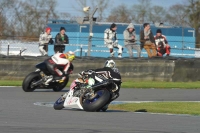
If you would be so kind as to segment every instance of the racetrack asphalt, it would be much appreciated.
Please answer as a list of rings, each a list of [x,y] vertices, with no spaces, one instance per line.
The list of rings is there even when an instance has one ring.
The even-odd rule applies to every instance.
[[[106,112],[88,112],[77,110],[64,109],[59,111],[54,109],[50,107],[38,106],[34,105],[34,103],[39,102],[53,102],[57,100],[60,96],[62,94],[68,90],[66,89],[61,92],[54,92],[51,90],[37,90],[33,92],[23,92],[20,87],[0,87],[0,133],[80,133],[78,132],[85,133],[200,133],[200,116],[180,115],[153,114],[149,113],[142,113],[126,112],[118,110],[109,110]],[[200,89],[121,89],[120,96],[116,101],[200,101]]]

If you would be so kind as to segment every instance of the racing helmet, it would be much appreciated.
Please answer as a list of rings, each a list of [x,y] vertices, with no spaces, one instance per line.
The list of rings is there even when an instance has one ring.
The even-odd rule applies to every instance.
[[[75,55],[74,52],[70,51],[66,53],[66,58],[71,62],[75,59]]]
[[[115,62],[112,60],[107,60],[104,65],[104,67],[115,68]]]

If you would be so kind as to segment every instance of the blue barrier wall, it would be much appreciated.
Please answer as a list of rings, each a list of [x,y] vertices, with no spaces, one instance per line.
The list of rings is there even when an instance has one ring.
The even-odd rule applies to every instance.
[[[156,29],[161,29],[163,34],[166,36],[169,43],[171,47],[171,54],[172,56],[181,57],[194,57],[195,51],[194,52],[195,44],[195,35],[194,30],[193,28],[177,27],[156,27],[155,25],[151,25],[151,28],[154,35],[156,34]],[[47,25],[52,28],[52,34],[54,38],[59,31],[61,26],[66,28],[66,34],[68,35],[69,39],[69,43],[73,45],[67,46],[66,47],[66,51],[72,50],[73,51],[77,51],[75,55],[80,56],[81,45],[74,45],[75,44],[82,44],[83,56],[86,55],[88,47],[87,48],[88,42],[89,30],[89,26],[90,25],[86,24],[81,25],[77,23],[53,23],[51,22]],[[110,55],[108,49],[105,47],[103,39],[104,37],[104,33],[105,29],[109,28],[111,23],[107,24],[97,23],[93,25],[93,30],[92,47],[91,56],[102,57],[109,57]],[[118,29],[117,30],[117,34],[119,42],[119,44],[123,46],[124,48],[124,43],[123,32],[126,28],[129,25],[124,23],[122,24],[117,24]],[[139,39],[140,30],[143,29],[142,25],[137,25],[136,23],[135,28],[136,32],[138,41],[137,40],[138,45],[140,44]],[[50,45],[48,54],[50,55],[54,54],[53,47],[54,46]],[[143,48],[142,53],[142,57],[147,57],[146,51]],[[124,50],[123,57],[128,57],[128,54],[126,48]],[[134,55],[136,58],[136,51],[132,50],[134,51]],[[116,51],[115,49],[116,53],[117,55],[117,49]]]

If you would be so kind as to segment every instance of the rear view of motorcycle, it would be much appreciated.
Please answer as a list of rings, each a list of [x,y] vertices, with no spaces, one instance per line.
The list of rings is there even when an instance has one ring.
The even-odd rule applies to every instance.
[[[97,83],[96,84],[94,79],[90,77],[86,78],[88,79],[78,78],[72,82],[70,86],[70,90],[59,98],[54,104],[54,109],[56,110],[60,110],[64,108],[68,108],[79,109],[86,111],[92,112],[105,111],[107,110],[109,104],[113,99],[114,92],[116,91],[116,85],[113,81],[112,79],[108,79],[102,82]]]
[[[31,73],[27,75],[23,81],[22,85],[22,89],[26,92],[31,92],[35,90],[36,89],[53,89],[53,91],[57,92],[62,90],[67,84],[69,80],[69,72],[66,76],[66,79],[62,82],[60,84],[60,77],[56,77],[52,75],[51,74],[48,70],[46,65],[45,62],[43,62],[41,63],[36,65],[36,69],[37,68],[35,72],[31,72]],[[47,86],[45,83],[48,79],[52,79],[50,83]],[[73,65],[71,63],[69,70],[67,71],[73,71]]]

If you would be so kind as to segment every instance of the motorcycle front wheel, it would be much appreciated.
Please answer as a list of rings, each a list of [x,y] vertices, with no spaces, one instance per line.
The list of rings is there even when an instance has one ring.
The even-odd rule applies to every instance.
[[[85,111],[94,112],[99,110],[108,103],[108,102],[110,98],[110,92],[106,89],[101,89],[95,92],[95,97],[91,99],[84,99],[84,95],[82,101],[83,101],[82,104],[83,108]]]
[[[65,101],[61,96],[54,104],[54,106],[53,106],[55,110],[60,110],[64,108],[64,101]]]

